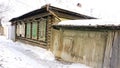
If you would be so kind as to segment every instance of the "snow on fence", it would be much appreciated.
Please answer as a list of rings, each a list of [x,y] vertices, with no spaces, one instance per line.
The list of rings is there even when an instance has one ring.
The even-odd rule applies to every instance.
[[[70,21],[60,22],[61,24],[56,25],[52,26],[54,27],[52,34],[51,50],[55,55],[56,56],[63,59],[67,61],[73,62],[77,62],[85,64],[94,68],[118,68],[120,67],[119,63],[120,65],[120,50],[119,46],[120,42],[120,33],[119,22],[116,23],[116,22],[96,20],[81,20],[79,21]],[[115,22],[115,26],[114,24]]]

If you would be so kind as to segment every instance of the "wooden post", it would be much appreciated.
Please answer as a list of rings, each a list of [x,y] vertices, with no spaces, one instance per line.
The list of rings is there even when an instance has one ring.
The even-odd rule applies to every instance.
[[[27,23],[25,23],[25,39],[27,36],[26,37],[27,33],[26,35],[27,30]]]
[[[32,22],[30,22],[30,39],[32,39]]]

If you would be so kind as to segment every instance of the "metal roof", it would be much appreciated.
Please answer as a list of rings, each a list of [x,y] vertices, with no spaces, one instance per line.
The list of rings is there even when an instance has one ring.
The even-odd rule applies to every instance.
[[[74,12],[64,9],[52,6],[49,5],[49,8],[48,5],[46,5],[41,8],[30,12],[21,16],[11,19],[10,21],[14,21],[19,20],[32,16],[45,12],[48,12],[48,10],[52,10],[63,13],[76,16],[79,17],[81,17],[87,19],[96,19],[93,17],[82,14]]]

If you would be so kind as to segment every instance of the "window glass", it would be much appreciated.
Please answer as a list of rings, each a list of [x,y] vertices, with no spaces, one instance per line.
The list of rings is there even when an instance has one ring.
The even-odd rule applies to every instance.
[[[32,39],[37,39],[37,22],[33,22],[32,25]]]

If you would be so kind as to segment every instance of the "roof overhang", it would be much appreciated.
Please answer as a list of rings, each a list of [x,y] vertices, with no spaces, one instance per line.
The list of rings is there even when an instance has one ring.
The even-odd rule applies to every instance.
[[[42,7],[41,8],[30,12],[18,17],[11,19],[10,22],[18,20],[22,20],[22,19],[30,17],[41,13],[49,12],[49,10],[54,11],[52,12],[56,11],[62,13],[68,14],[69,15],[73,15],[77,17],[79,17],[85,19],[96,19],[96,18],[82,14],[74,12],[64,9],[52,6],[48,5],[46,5]]]

